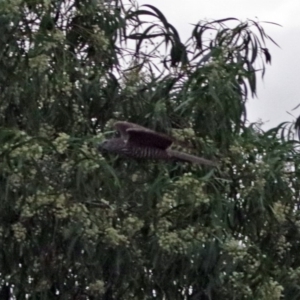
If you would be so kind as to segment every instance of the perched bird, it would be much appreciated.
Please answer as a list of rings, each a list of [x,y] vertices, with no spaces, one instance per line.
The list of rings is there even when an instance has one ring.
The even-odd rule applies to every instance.
[[[114,124],[114,126],[121,136],[118,138],[114,138],[104,141],[99,145],[98,149],[101,153],[105,151],[129,157],[136,158],[155,159],[180,161],[203,165],[216,166],[215,162],[179,151],[168,149],[174,143],[174,139],[164,134],[158,133],[156,132],[136,124],[128,122],[123,122],[119,121]]]

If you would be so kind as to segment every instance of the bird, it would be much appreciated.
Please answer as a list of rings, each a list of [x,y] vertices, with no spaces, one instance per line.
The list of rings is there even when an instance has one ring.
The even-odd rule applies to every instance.
[[[105,140],[98,146],[98,151],[103,152],[115,153],[116,154],[132,158],[149,159],[169,161],[178,161],[187,162],[198,165],[217,166],[216,162],[207,159],[182,152],[170,149],[170,146],[175,143],[175,139],[169,136],[149,129],[137,124],[124,121],[117,121],[114,125],[115,129],[120,133],[120,137],[117,137]]]

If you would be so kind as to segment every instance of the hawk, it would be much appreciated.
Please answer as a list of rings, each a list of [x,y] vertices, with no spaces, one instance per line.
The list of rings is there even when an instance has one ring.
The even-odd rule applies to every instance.
[[[215,162],[203,158],[178,151],[169,149],[169,148],[175,141],[173,138],[161,133],[159,133],[136,124],[128,122],[119,121],[114,124],[115,129],[120,133],[120,137],[103,141],[98,147],[98,151],[102,152],[106,151],[112,153],[133,158],[152,159],[159,160],[188,162],[200,165],[217,166]]]

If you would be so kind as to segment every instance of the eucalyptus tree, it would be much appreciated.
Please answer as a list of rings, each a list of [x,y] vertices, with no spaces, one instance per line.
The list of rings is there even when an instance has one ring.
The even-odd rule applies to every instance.
[[[176,29],[156,7],[149,5],[139,7],[133,2],[109,1],[24,0],[1,2],[0,7],[0,226],[1,253],[0,257],[1,299],[137,299],[299,299],[299,191],[297,142],[285,135],[286,123],[266,132],[247,122],[246,103],[256,92],[257,77],[265,74],[265,65],[272,59],[265,43],[274,42],[266,33],[261,23],[251,20],[242,21],[232,18],[213,21],[202,21],[192,27],[190,38],[184,43]],[[218,162],[217,168],[167,161],[142,161],[98,152],[97,146],[104,138],[113,136],[112,124],[114,120],[129,121],[176,138],[188,153]]]

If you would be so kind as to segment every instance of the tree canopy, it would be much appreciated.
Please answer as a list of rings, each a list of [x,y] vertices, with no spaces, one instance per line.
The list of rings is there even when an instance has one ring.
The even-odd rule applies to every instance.
[[[266,66],[272,59],[266,44],[275,43],[265,30],[263,23],[252,20],[241,21],[234,18],[200,22],[192,27],[190,38],[184,42],[176,29],[156,7],[147,5],[141,7],[131,2],[95,0],[16,0],[0,2],[0,234],[1,249],[0,256],[1,299],[214,299],[300,299],[300,261],[299,166],[298,143],[293,138],[290,125],[285,123],[267,131],[247,122],[246,103],[256,92],[257,79],[265,74]],[[200,167],[182,163],[142,161],[97,152],[97,144],[105,138],[113,135],[112,123],[115,119],[130,121],[177,138],[193,154],[220,161],[218,168]]]

